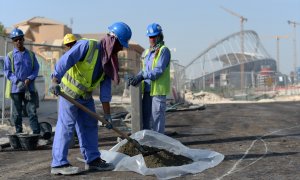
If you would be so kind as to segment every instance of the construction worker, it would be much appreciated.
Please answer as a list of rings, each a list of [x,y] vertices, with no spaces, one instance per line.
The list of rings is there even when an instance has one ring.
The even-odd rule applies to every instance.
[[[63,43],[68,51],[69,50],[73,47],[72,46],[77,42],[76,36],[75,38],[75,35],[71,34],[67,34],[64,36]]]
[[[14,45],[13,51],[9,52],[5,59],[4,70],[5,75],[8,80],[6,86],[6,97],[12,99],[14,108],[12,117],[16,128],[16,133],[23,133],[22,122],[22,118],[23,102],[26,107],[30,123],[30,126],[34,134],[40,134],[40,128],[36,111],[37,107],[37,103],[38,97],[34,86],[34,82],[38,74],[39,70],[39,66],[38,62],[34,53],[24,47],[24,34],[21,29],[16,28],[11,31],[10,36]]]
[[[128,48],[128,43],[132,34],[130,27],[126,24],[122,22],[117,22],[108,27],[109,33],[99,42],[92,40],[78,40],[60,59],[55,66],[54,71],[51,76],[52,80],[52,84],[50,90],[54,95],[59,95],[61,89],[66,94],[95,113],[95,105],[92,96],[92,92],[100,83],[100,99],[103,108],[105,120],[112,122],[110,111],[110,102],[112,97],[111,92],[111,80],[119,84],[118,65],[118,58],[117,53],[125,47]],[[71,166],[67,159],[68,151],[68,147],[73,135],[73,131],[75,128],[78,138],[81,152],[86,162],[85,169],[91,171],[106,171],[115,169],[112,163],[107,163],[101,159],[101,155],[98,149],[98,121],[62,97],[59,97],[59,110],[53,145],[52,154],[51,174],[62,174],[66,175],[79,173],[79,168]],[[112,125],[107,125],[108,130],[112,128]]]
[[[166,99],[166,95],[168,95],[170,91],[170,60],[171,56],[170,51],[164,44],[164,38],[161,27],[158,23],[153,23],[147,26],[147,35],[149,38],[150,48],[144,51],[142,57],[142,70],[134,77],[129,78],[129,85],[137,86],[142,80],[143,82],[142,86],[143,96],[142,102],[143,122],[143,129],[150,129],[158,132],[164,134],[165,130],[165,121]]]

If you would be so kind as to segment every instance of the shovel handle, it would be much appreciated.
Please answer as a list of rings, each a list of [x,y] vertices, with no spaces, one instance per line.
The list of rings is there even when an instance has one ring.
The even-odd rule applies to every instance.
[[[88,114],[92,117],[102,122],[102,123],[112,125],[111,123],[102,118],[96,113],[87,108],[69,96],[63,92],[59,92],[59,95],[67,100],[82,110]],[[126,134],[122,132],[118,129],[112,126],[113,127],[112,130],[113,130],[124,138],[125,138],[129,141],[130,141],[134,140],[131,138]]]

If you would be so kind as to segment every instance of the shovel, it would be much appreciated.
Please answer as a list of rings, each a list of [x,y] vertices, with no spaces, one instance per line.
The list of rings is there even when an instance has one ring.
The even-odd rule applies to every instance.
[[[148,155],[150,153],[144,149],[137,141],[131,138],[126,134],[122,132],[118,129],[114,127],[113,127],[111,123],[107,121],[102,118],[96,113],[90,110],[63,92],[59,92],[59,95],[67,100],[82,110],[88,114],[92,117],[100,121],[105,124],[111,125],[113,130],[124,138],[126,138],[129,142],[133,144],[136,149],[144,155]]]

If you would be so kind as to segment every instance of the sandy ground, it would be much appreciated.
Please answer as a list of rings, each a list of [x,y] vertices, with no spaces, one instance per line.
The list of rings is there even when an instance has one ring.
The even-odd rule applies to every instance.
[[[206,104],[206,109],[201,111],[196,111],[174,112],[167,113],[166,134],[178,140],[188,147],[198,149],[209,149],[216,151],[225,155],[225,160],[215,167],[194,175],[188,175],[175,179],[299,179],[300,175],[300,136],[299,111],[300,107],[299,96],[292,97],[282,97],[277,100],[261,100],[260,102],[242,103],[235,103],[225,100],[212,103],[198,102]],[[51,145],[46,146],[40,146],[38,150],[32,151],[13,151],[8,148],[0,152],[0,179],[109,179],[157,179],[152,176],[145,176],[132,172],[108,172],[86,173],[75,176],[56,176],[50,175],[51,150]],[[56,121],[56,101],[48,100],[42,103],[39,112],[40,120],[50,122],[54,125]],[[104,128],[99,128],[99,148],[108,150],[117,143],[117,134]],[[83,168],[84,164],[75,159],[81,156],[77,145],[69,151],[69,160],[74,165]],[[126,99],[122,99],[115,98],[112,107],[117,111],[128,108],[129,105]],[[7,130],[0,129],[0,133],[3,137]]]

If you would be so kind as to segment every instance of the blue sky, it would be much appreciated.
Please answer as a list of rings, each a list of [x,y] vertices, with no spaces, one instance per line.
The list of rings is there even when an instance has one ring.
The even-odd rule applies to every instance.
[[[204,50],[211,44],[227,36],[240,30],[240,25],[239,18],[231,15],[219,7],[222,6],[235,12],[249,19],[244,26],[244,30],[253,30],[257,32],[261,38],[262,42],[266,49],[273,58],[276,58],[276,40],[270,37],[277,35],[288,35],[292,37],[293,28],[287,22],[287,20],[295,21],[300,23],[300,0],[180,0],[153,0],[149,1],[137,0],[116,0],[112,1],[108,0],[50,0],[42,0],[14,1],[0,0],[0,22],[6,27],[10,27],[17,23],[31,18],[35,16],[41,16],[61,22],[70,26],[70,19],[73,18],[73,24],[72,28],[74,33],[93,33],[106,32],[108,26],[117,21],[123,21],[131,26],[133,33],[132,40],[138,43],[145,48],[148,47],[148,39],[145,35],[147,25],[153,22],[157,22],[162,26],[165,37],[166,45],[171,49],[176,48],[176,52],[172,51],[172,59],[176,59],[183,65],[187,64]],[[285,73],[289,73],[293,68],[293,43],[292,38],[280,40],[280,59],[281,65],[280,69]],[[297,26],[297,53],[298,59],[297,63],[300,67],[300,26]]]

